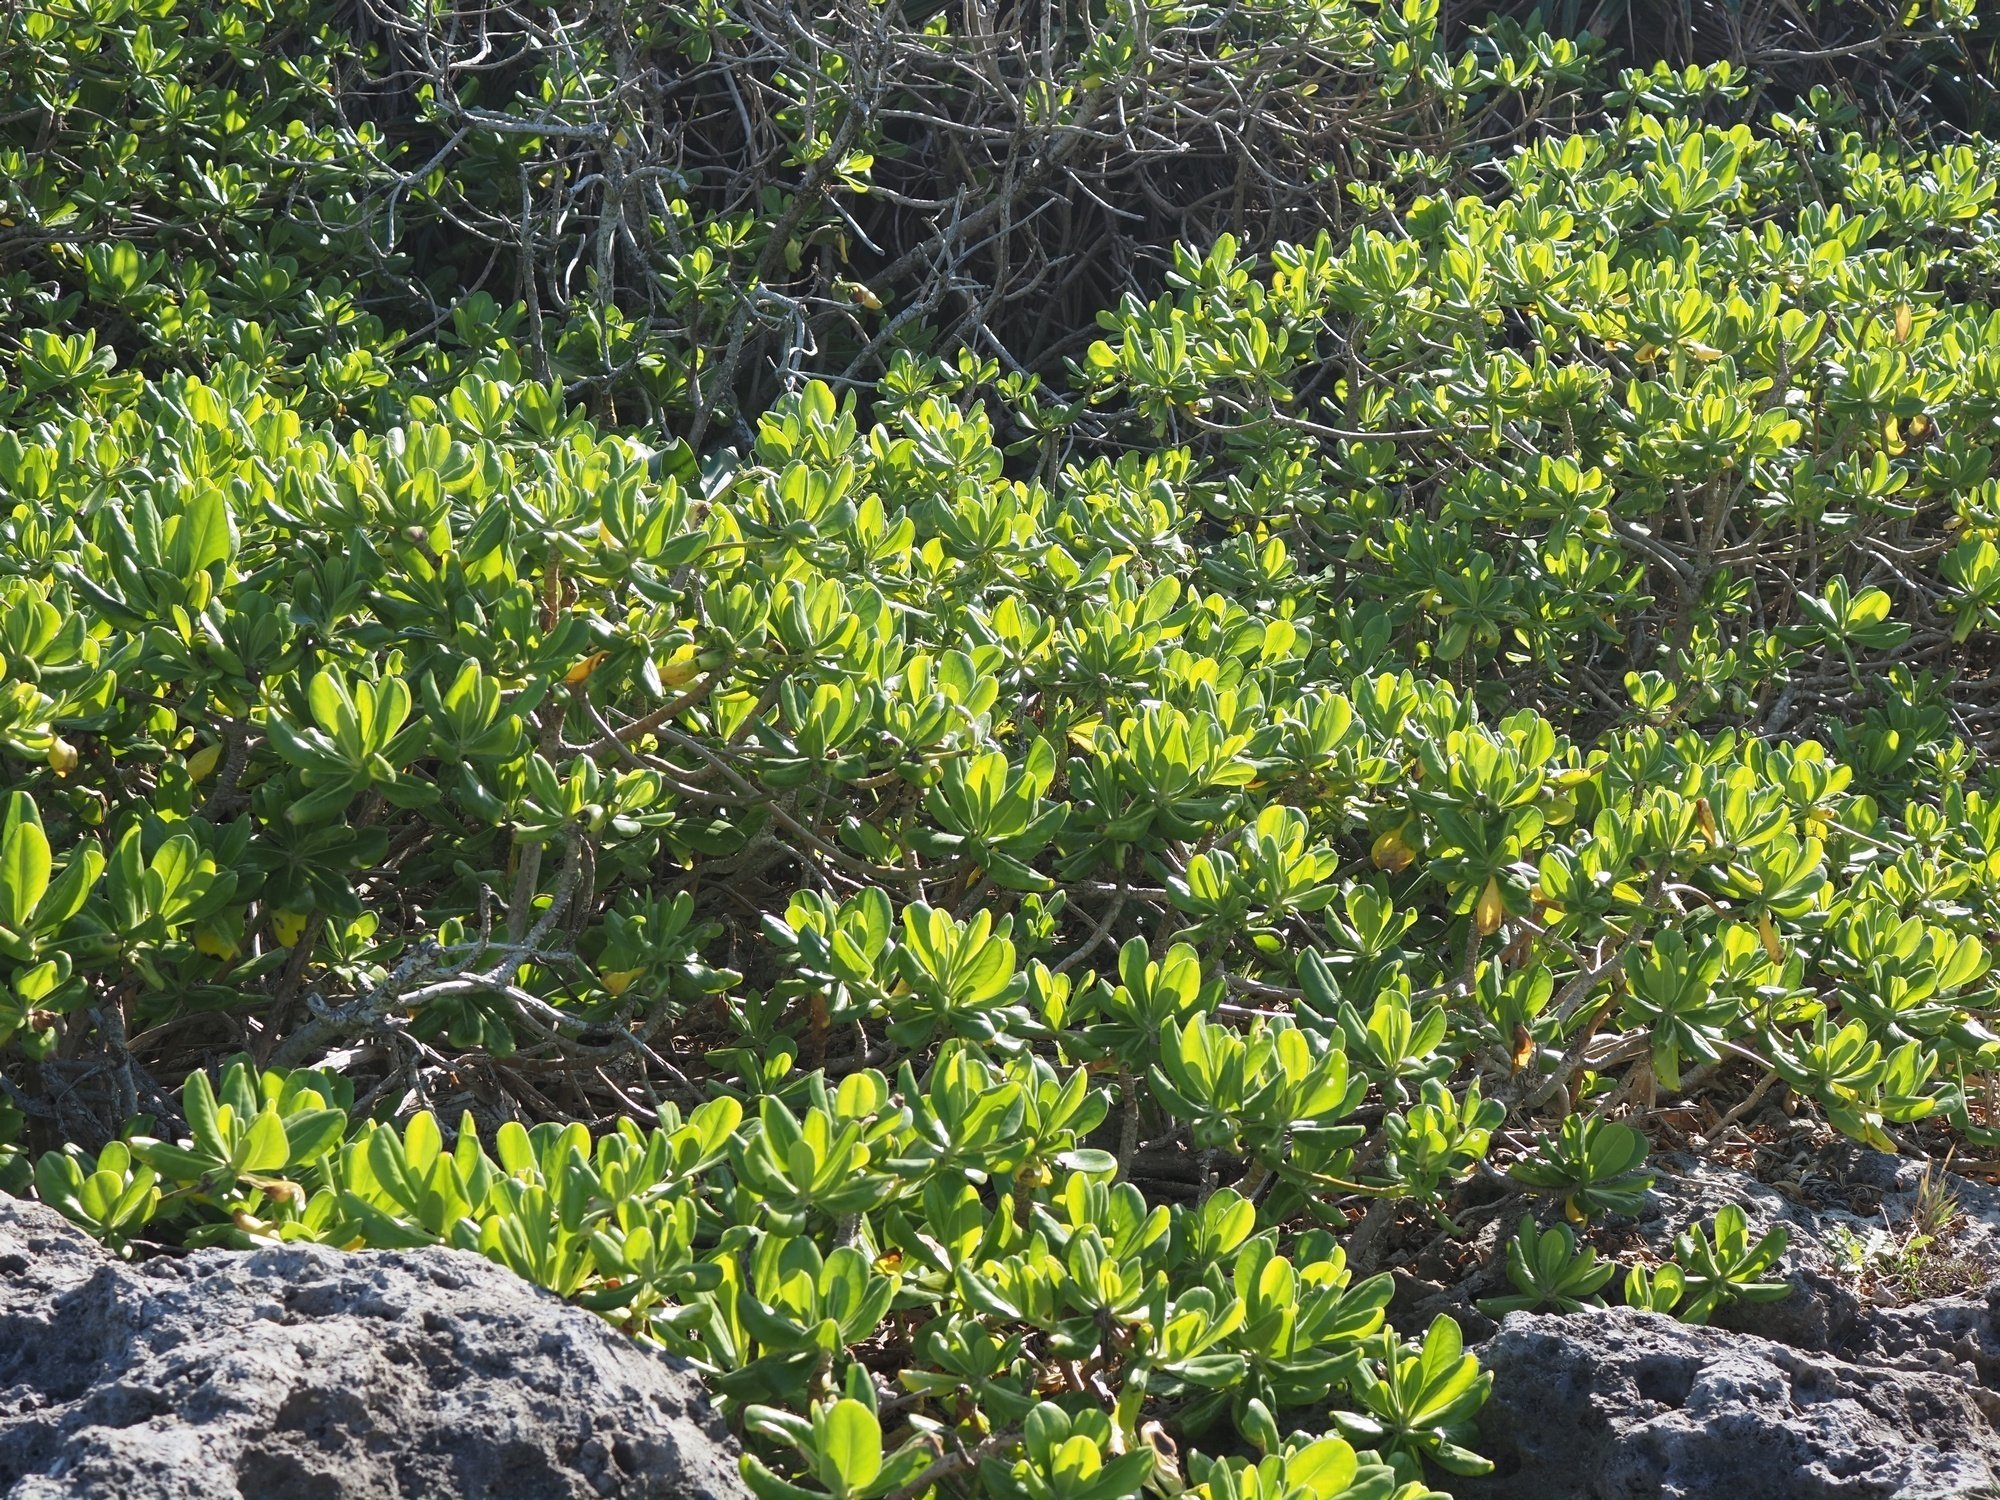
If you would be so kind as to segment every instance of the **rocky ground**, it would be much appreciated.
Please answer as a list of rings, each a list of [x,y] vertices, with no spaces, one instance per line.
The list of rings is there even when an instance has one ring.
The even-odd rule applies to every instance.
[[[1440,1309],[1459,1315],[1496,1382],[1481,1421],[1481,1450],[1498,1462],[1495,1475],[1455,1485],[1462,1500],[1881,1500],[1891,1497],[2000,1497],[2000,1191],[1983,1180],[1855,1146],[1811,1124],[1778,1121],[1741,1150],[1655,1153],[1660,1176],[1643,1214],[1605,1234],[1622,1259],[1664,1259],[1677,1232],[1732,1202],[1742,1206],[1754,1235],[1783,1222],[1792,1236],[1780,1272],[1793,1290],[1783,1301],[1725,1309],[1710,1328],[1617,1307],[1564,1316],[1513,1313],[1498,1328],[1471,1303],[1505,1288],[1497,1250],[1519,1213],[1497,1213],[1468,1247],[1467,1272],[1447,1287],[1425,1279],[1419,1254],[1404,1272],[1400,1310],[1414,1322]]]
[[[1862,1497],[1976,1497],[2000,1494],[2000,1436],[1994,1429],[1995,1395],[1961,1372],[1848,1360],[1722,1329],[1692,1327],[1657,1314],[1616,1308],[1559,1318],[1512,1314],[1481,1355],[1496,1377],[1494,1396],[1481,1415],[1482,1449],[1500,1462],[1495,1476],[1459,1487],[1460,1497],[1610,1500],[1614,1497],[1743,1497],[1858,1500]],[[1993,1311],[1983,1302],[1961,1309],[1991,1337]]]
[[[0,1492],[19,1500],[128,1497],[132,1500],[379,1500],[389,1496],[556,1500],[621,1495],[659,1500],[737,1500],[744,1495],[728,1435],[691,1373],[478,1256],[448,1249],[347,1254],[306,1246],[251,1252],[204,1251],[125,1266],[46,1207],[0,1196]]]
[[[48,1209],[0,1196],[0,1491],[27,1500],[114,1495],[178,1497],[635,1496],[706,1500],[743,1496],[728,1436],[689,1373],[476,1256],[450,1251],[344,1254],[304,1247],[240,1254],[213,1250],[123,1265]],[[2000,1497],[2000,1188],[1779,1122],[1750,1147],[1655,1153],[1661,1175],[1642,1214],[1598,1236],[1623,1260],[1665,1258],[1675,1232],[1736,1202],[1757,1234],[1781,1221],[1791,1229],[1784,1301],[1730,1309],[1710,1328],[1617,1307],[1564,1316],[1515,1313],[1498,1326],[1473,1304],[1504,1287],[1498,1251],[1521,1211],[1511,1197],[1471,1211],[1472,1237],[1395,1251],[1398,1323],[1417,1328],[1438,1310],[1458,1316],[1496,1380],[1479,1443],[1498,1471],[1454,1489],[1465,1500],[1886,1500],[1890,1497]]]

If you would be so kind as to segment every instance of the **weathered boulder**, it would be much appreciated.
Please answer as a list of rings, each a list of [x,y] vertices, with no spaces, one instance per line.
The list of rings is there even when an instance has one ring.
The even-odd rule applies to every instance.
[[[346,1254],[304,1245],[251,1252],[206,1251],[129,1266],[112,1260],[52,1210],[0,1195],[0,1491],[21,1500],[114,1496],[169,1500],[453,1496],[545,1500],[598,1496],[715,1500],[745,1496],[726,1433],[690,1372],[474,1254],[445,1250]]]
[[[1493,1396],[1480,1415],[1481,1450],[1499,1465],[1490,1478],[1458,1482],[1454,1493],[1466,1500],[1886,1500],[1892,1497],[2000,1497],[2000,1440],[1988,1414],[2000,1406],[1993,1394],[1955,1372],[1857,1365],[1738,1332],[1689,1326],[1656,1314],[1616,1308],[1563,1316],[1512,1313],[1479,1354],[1495,1377]]]

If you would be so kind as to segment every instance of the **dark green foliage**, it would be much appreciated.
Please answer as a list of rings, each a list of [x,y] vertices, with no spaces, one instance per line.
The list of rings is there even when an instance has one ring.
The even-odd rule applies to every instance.
[[[1648,1149],[1644,1136],[1627,1125],[1573,1114],[1564,1119],[1558,1133],[1543,1138],[1535,1154],[1515,1164],[1510,1173],[1515,1181],[1543,1191],[1562,1194],[1568,1216],[1578,1221],[1604,1214],[1633,1214],[1639,1209],[1655,1175],[1639,1169]]]
[[[1546,1230],[1537,1230],[1532,1215],[1525,1215],[1507,1250],[1507,1272],[1519,1293],[1481,1300],[1480,1309],[1496,1317],[1515,1311],[1544,1309],[1572,1313],[1586,1306],[1604,1305],[1596,1294],[1614,1275],[1616,1266],[1603,1261],[1587,1246],[1580,1250],[1569,1226],[1560,1224]]]
[[[1780,1300],[1791,1291],[1786,1283],[1757,1280],[1759,1276],[1777,1265],[1789,1242],[1789,1229],[1779,1224],[1752,1241],[1741,1208],[1728,1204],[1717,1212],[1710,1232],[1695,1224],[1675,1239],[1675,1262],[1683,1269],[1685,1290],[1692,1300],[1679,1314],[1685,1321],[1705,1323],[1716,1309],[1735,1301],[1762,1302]]]

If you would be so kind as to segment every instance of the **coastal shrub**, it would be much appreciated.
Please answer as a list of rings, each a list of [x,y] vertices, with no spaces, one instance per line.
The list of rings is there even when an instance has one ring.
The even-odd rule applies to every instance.
[[[1973,120],[1987,42],[1968,3],[1875,16],[1846,83],[1775,41],[1741,57],[1626,56],[1561,16],[1334,0],[1046,12],[845,4],[793,18],[747,3],[398,15],[285,1],[32,0],[0,29],[0,836],[0,1190],[33,1192],[125,1254],[190,1245],[454,1246],[489,1256],[699,1368],[749,1445],[745,1477],[766,1497],[1420,1496],[1484,1467],[1472,1431],[1488,1383],[1451,1320],[1392,1326],[1390,1266],[1537,1207],[1496,1252],[1496,1309],[1586,1307],[1619,1275],[1626,1302],[1692,1318],[1779,1294],[1784,1243],[1726,1207],[1651,1268],[1591,1244],[1595,1224],[1644,1204],[1653,1138],[1701,1149],[1777,1107],[1884,1150],[2000,1145],[1992,944],[2000,919],[1994,644],[2000,629],[2000,153]],[[1935,86],[1963,122],[1912,133],[1879,106],[1903,85]]]

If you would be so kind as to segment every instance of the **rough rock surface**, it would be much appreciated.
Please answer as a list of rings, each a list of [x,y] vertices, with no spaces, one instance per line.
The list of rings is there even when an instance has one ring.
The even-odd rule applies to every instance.
[[[1776,1274],[1793,1288],[1782,1302],[1724,1308],[1712,1329],[1619,1308],[1567,1316],[1514,1314],[1498,1328],[1466,1307],[1466,1329],[1497,1381],[1481,1420],[1482,1450],[1500,1466],[1490,1479],[1453,1482],[1463,1500],[1861,1500],[1865,1497],[2000,1497],[2000,1190],[1962,1177],[1946,1178],[1957,1211],[1946,1233],[1922,1253],[1921,1292],[1856,1266],[1848,1248],[1871,1235],[1899,1244],[1910,1234],[1926,1165],[1841,1142],[1809,1123],[1779,1121],[1751,1170],[1707,1154],[1659,1152],[1652,1161],[1661,1176],[1636,1219],[1605,1226],[1609,1247],[1625,1259],[1664,1259],[1676,1233],[1730,1202],[1742,1207],[1754,1235],[1782,1222],[1791,1244]],[[1423,1315],[1501,1288],[1499,1245],[1513,1221],[1484,1227],[1484,1265],[1460,1286],[1411,1285],[1413,1312]]]
[[[1982,1388],[1948,1373],[1861,1366],[1727,1330],[1691,1327],[1659,1315],[1620,1308],[1563,1317],[1512,1313],[1479,1355],[1496,1376],[1493,1396],[1481,1415],[1481,1449],[1499,1465],[1488,1479],[1458,1482],[1461,1500],[1754,1500],[1889,1500],[1893,1497],[2000,1497],[2000,1443],[1986,1410],[2000,1404]]]
[[[203,1252],[123,1266],[46,1207],[0,1196],[0,1492],[24,1500],[109,1496],[172,1500],[345,1500],[349,1497],[507,1497],[512,1500],[613,1496],[716,1500],[745,1496],[724,1430],[690,1373],[476,1255],[448,1250],[347,1254],[311,1247]]]
[[[1782,1222],[1790,1231],[1790,1246],[1777,1274],[1794,1288],[1783,1301],[1727,1308],[1717,1319],[1725,1326],[1805,1349],[1824,1350],[1864,1363],[1937,1363],[1927,1344],[1910,1336],[1910,1323],[1925,1321],[1924,1307],[1950,1308],[1973,1295],[1983,1300],[1987,1285],[2000,1280],[2000,1192],[1980,1182],[1950,1175],[1943,1178],[1959,1211],[1946,1244],[1933,1247],[1926,1259],[1934,1269],[1956,1267],[1961,1294],[1898,1309],[1861,1294],[1851,1267],[1843,1264],[1842,1241],[1884,1231],[1893,1239],[1907,1232],[1926,1164],[1836,1140],[1820,1149],[1793,1152],[1771,1182],[1704,1157],[1665,1152],[1656,1160],[1661,1174],[1636,1229],[1657,1256],[1669,1254],[1673,1235],[1696,1221],[1707,1222],[1725,1203],[1739,1204],[1754,1235]],[[1959,1343],[1962,1329],[1942,1341],[1941,1348]]]

